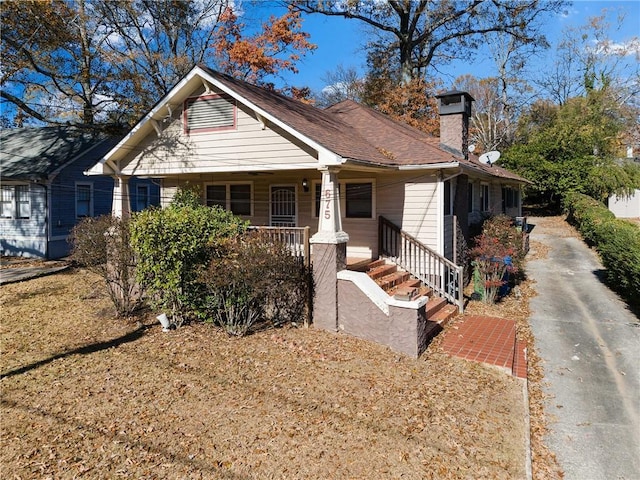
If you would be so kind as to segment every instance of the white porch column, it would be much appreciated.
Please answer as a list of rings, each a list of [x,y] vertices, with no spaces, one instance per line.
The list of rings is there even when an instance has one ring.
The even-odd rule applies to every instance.
[[[338,282],[337,273],[346,268],[346,245],[349,237],[342,229],[337,174],[340,169],[333,167],[322,167],[322,186],[320,203],[318,232],[309,240],[313,246],[313,258],[314,294],[313,321],[315,327],[331,331],[338,331]]]
[[[324,243],[331,244],[346,243],[349,239],[348,235],[342,230],[339,193],[337,174],[340,168],[330,167],[321,167],[322,177],[318,231],[310,240],[311,243]]]
[[[129,177],[123,176],[116,176],[114,179],[114,184],[112,208],[112,215],[121,218],[126,218],[130,216],[130,208],[129,181]]]

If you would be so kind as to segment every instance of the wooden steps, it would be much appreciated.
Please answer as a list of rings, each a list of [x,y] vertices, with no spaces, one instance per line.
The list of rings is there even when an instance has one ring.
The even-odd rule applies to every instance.
[[[401,270],[394,264],[388,264],[382,258],[369,263],[368,268],[362,269],[382,288],[391,296],[398,300],[411,301],[426,295],[430,298],[427,304],[426,315],[427,320],[440,327],[439,330],[452,318],[456,316],[458,312],[457,307],[448,303],[445,299],[434,295],[431,289],[423,285],[419,279],[414,278],[407,272]]]

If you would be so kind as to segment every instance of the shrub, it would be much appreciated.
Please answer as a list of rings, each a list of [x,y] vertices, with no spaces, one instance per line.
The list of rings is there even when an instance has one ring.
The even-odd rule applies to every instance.
[[[207,289],[207,314],[212,321],[223,328],[231,335],[243,336],[259,322],[267,322],[274,325],[298,321],[304,317],[309,285],[308,274],[303,266],[293,257],[285,244],[270,239],[267,234],[258,231],[229,239],[215,252],[208,269],[201,277]]]
[[[206,268],[211,258],[224,240],[245,231],[248,223],[218,207],[207,207],[200,204],[198,192],[190,189],[180,189],[174,200],[167,208],[145,210],[136,215],[132,223],[131,242],[138,259],[137,278],[150,294],[149,300],[154,308],[168,311],[174,323],[179,326],[186,320],[199,317],[202,312],[202,301],[205,291],[203,286],[198,279],[201,271]]]
[[[512,252],[510,248],[500,244],[497,238],[489,236],[485,234],[481,234],[476,240],[476,246],[471,250],[471,254],[474,258],[472,263],[478,273],[479,277],[480,285],[482,289],[482,298],[485,303],[492,304],[497,300],[500,290],[507,282],[507,274],[515,272],[516,270],[509,258]]]
[[[105,281],[109,296],[114,305],[117,315],[123,317],[131,314],[140,307],[142,300],[142,291],[136,280],[136,265],[135,256],[130,243],[130,224],[128,220],[106,215],[96,217],[88,217],[83,219],[73,228],[70,237],[72,261],[100,275]]]
[[[563,205],[566,212],[568,221],[578,226],[580,232],[589,245],[596,245],[604,240],[601,236],[602,232],[600,226],[605,222],[615,220],[615,215],[602,203],[586,195],[577,193],[573,193],[565,196],[563,200]]]
[[[484,303],[491,304],[495,303],[503,286],[507,284],[508,275],[519,271],[526,254],[523,243],[523,233],[515,227],[511,218],[501,215],[486,220],[481,234],[474,239],[474,245],[469,254],[474,259],[472,263],[476,270],[476,274]]]
[[[568,221],[575,225],[588,243],[593,246],[600,254],[608,282],[615,290],[630,300],[637,302],[640,291],[640,227],[624,220],[618,219],[600,202],[582,194],[571,194],[564,197],[564,205]]]
[[[511,253],[509,254],[515,267],[519,270],[521,269],[527,252],[526,252],[523,240],[523,232],[515,226],[514,219],[505,215],[499,215],[488,218],[483,224],[482,229],[482,233],[490,238],[496,238],[499,244],[507,248]]]

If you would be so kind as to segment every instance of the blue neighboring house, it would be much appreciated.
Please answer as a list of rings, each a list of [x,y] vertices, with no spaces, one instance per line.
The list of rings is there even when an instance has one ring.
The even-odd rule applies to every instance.
[[[113,201],[114,181],[112,177],[86,177],[83,172],[96,163],[117,144],[122,136],[114,136],[89,129],[66,126],[10,129],[0,130],[0,254],[10,256],[19,256],[54,259],[69,255],[68,237],[72,228],[84,217],[111,213]],[[159,205],[159,186],[146,179],[130,178],[129,189],[131,200],[131,211],[139,211],[151,205]]]

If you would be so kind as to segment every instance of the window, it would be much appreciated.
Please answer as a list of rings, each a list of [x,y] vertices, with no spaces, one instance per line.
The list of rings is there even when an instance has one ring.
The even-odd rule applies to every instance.
[[[506,209],[511,208],[517,208],[519,205],[519,191],[511,187],[502,187],[503,209],[503,213],[506,213]]]
[[[30,194],[29,185],[3,185],[1,190],[0,215],[3,218],[28,219],[30,218]]]
[[[236,125],[236,109],[233,101],[229,96],[215,95],[208,95],[200,97],[187,99],[184,108],[184,127],[186,133],[191,133],[229,129],[233,129]]]
[[[345,183],[345,195],[346,217],[349,218],[371,218],[373,213],[372,201],[373,185],[369,181],[368,183]]]
[[[230,195],[230,211],[236,215],[242,215],[251,216],[251,185],[247,184],[235,184],[229,185]]]
[[[251,184],[211,184],[206,186],[206,206],[214,206],[216,205],[237,215],[252,216],[252,188]]]
[[[76,184],[76,217],[79,218],[85,217],[92,216],[93,212],[92,191],[92,184]]]
[[[470,213],[474,211],[474,207],[473,188],[473,184],[469,182],[468,187],[468,212]]]
[[[448,180],[444,182],[444,216],[453,215],[453,210],[452,206],[453,204],[452,199],[451,182],[452,181]]]
[[[149,206],[149,185],[138,185],[136,195],[136,206],[135,211],[141,211],[145,209]]]
[[[372,218],[374,210],[373,197],[373,182],[349,182],[342,182],[338,184],[338,191],[341,192],[344,188],[345,194],[345,214],[346,218]],[[314,215],[317,219],[320,213],[322,193],[322,184],[319,182],[314,182],[314,190],[315,204]]]
[[[487,184],[481,184],[480,187],[480,205],[481,211],[485,212],[490,210],[489,195],[489,185]]]

